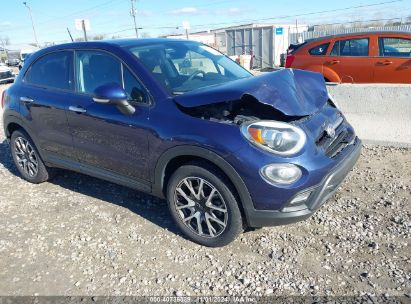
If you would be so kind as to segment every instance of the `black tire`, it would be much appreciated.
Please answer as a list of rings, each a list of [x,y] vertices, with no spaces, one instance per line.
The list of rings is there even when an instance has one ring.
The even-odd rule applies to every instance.
[[[13,132],[11,136],[10,145],[11,153],[15,164],[22,178],[32,183],[36,184],[44,182],[51,178],[52,173],[52,169],[45,166],[45,165],[39,154],[37,149],[34,143],[28,134],[22,129],[18,129]],[[22,139],[26,141],[31,146],[32,150],[32,154],[37,162],[37,169],[34,175],[27,172],[18,160],[17,152],[16,147],[18,145],[17,141],[21,141]],[[32,169],[30,172],[34,172]]]
[[[211,247],[221,247],[226,245],[233,241],[243,230],[243,222],[238,202],[228,180],[219,170],[212,166],[201,162],[195,162],[180,167],[172,174],[167,186],[167,197],[170,213],[176,224],[186,237],[199,244]],[[224,229],[217,235],[201,235],[192,228],[191,224],[194,219],[185,224],[183,220],[184,215],[177,209],[177,205],[181,199],[181,195],[177,194],[177,188],[188,178],[203,180],[204,188],[210,188],[214,187],[217,191],[214,195],[207,195],[213,197],[217,194],[216,202],[220,204],[219,206],[227,212],[223,212],[207,209],[211,212],[206,212],[202,209],[204,211],[202,219],[205,221],[201,224],[203,232],[210,234],[210,230],[220,229]],[[211,220],[217,215],[225,219],[226,226],[222,228],[223,226]],[[192,212],[187,217],[198,211],[197,208],[200,203],[196,204],[197,207],[192,207],[193,210],[183,211],[186,212]],[[207,189],[202,192],[203,200],[207,200],[206,194]],[[205,213],[208,213],[208,223],[206,219]],[[198,227],[196,218],[194,226]],[[211,229],[209,225],[214,225]],[[196,190],[198,191],[199,185]]]

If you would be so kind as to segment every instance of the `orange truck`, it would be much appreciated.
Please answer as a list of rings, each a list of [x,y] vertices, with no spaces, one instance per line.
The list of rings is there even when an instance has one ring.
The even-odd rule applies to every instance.
[[[411,33],[407,32],[370,32],[366,33],[355,33],[324,37],[307,41],[301,44],[291,45],[288,51],[285,67],[308,70],[318,72],[322,74],[327,82],[352,83],[411,83]]]

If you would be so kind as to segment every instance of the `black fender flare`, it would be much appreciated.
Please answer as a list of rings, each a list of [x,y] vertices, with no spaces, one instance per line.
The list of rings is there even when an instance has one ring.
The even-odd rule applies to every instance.
[[[230,180],[234,186],[239,196],[241,206],[244,212],[246,222],[249,223],[249,217],[251,212],[254,211],[254,206],[249,192],[242,178],[232,166],[221,156],[210,150],[196,146],[180,145],[169,149],[162,154],[158,160],[154,170],[153,178],[152,191],[153,195],[164,198],[164,194],[163,189],[164,185],[165,171],[168,163],[177,157],[185,156],[190,157],[198,157],[206,160],[212,163],[220,169]]]

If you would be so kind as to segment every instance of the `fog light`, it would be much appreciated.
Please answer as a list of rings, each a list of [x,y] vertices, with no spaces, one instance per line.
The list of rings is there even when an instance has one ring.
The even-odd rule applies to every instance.
[[[271,164],[263,167],[260,171],[260,173],[264,180],[270,184],[276,185],[280,184],[281,185],[288,185],[293,183],[300,179],[302,175],[301,169],[295,165],[286,163],[284,164]]]
[[[294,198],[289,204],[289,206],[294,205],[298,205],[303,203],[308,200],[309,197],[311,193],[311,191],[307,192],[305,192],[300,194],[295,197]]]

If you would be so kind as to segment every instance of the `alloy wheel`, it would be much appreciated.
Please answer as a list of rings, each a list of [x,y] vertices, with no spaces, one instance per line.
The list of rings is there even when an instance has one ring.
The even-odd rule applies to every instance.
[[[30,177],[35,177],[38,172],[38,161],[36,153],[34,149],[29,142],[25,138],[21,137],[17,137],[15,140],[14,150],[18,166]]]
[[[204,237],[213,238],[222,234],[225,230],[227,226],[228,214],[227,206],[222,196],[215,186],[202,178],[198,177],[185,177],[176,187],[174,195],[174,205],[184,224],[198,235]]]

